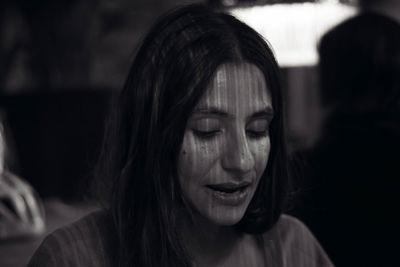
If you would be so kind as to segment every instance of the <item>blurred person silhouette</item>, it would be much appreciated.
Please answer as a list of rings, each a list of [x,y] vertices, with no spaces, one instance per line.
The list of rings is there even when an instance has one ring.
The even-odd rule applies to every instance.
[[[369,12],[378,13],[393,19],[399,22],[400,22],[400,2],[397,0],[358,0],[358,4],[361,12]]]
[[[42,203],[38,195],[29,183],[14,173],[8,168],[8,164],[10,155],[9,147],[9,142],[10,138],[6,136],[6,126],[0,115],[0,240],[4,240],[12,238],[32,236],[43,234],[45,230],[44,212]]]
[[[365,10],[361,14],[346,21],[329,31],[321,40],[319,45],[320,63],[319,67],[320,75],[321,102],[327,114],[320,139],[312,150],[306,153],[307,163],[305,177],[309,194],[305,199],[302,218],[315,234],[336,265],[341,266],[400,266],[400,259],[397,252],[400,242],[400,222],[398,213],[400,202],[400,118],[400,25],[393,19],[380,13]]]

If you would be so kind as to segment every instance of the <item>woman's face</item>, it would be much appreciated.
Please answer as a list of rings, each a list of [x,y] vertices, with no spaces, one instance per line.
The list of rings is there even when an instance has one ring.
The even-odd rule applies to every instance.
[[[195,212],[216,225],[225,226],[233,225],[241,220],[253,196],[268,162],[270,148],[269,125],[273,116],[273,110],[271,98],[266,82],[262,73],[256,66],[248,63],[228,63],[220,66],[206,92],[197,105],[188,121],[178,162],[179,181],[185,199],[191,204]]]

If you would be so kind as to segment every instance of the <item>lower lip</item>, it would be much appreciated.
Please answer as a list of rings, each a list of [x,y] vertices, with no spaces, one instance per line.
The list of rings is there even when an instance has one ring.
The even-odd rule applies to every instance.
[[[249,193],[250,187],[251,186],[247,186],[244,190],[241,191],[239,190],[231,193],[227,193],[211,189],[212,188],[207,188],[213,197],[213,198],[217,200],[220,204],[228,206],[238,206],[244,203]]]

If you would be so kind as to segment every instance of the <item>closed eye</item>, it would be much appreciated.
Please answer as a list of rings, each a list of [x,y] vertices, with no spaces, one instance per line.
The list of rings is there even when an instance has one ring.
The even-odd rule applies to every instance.
[[[265,137],[269,135],[269,131],[268,130],[260,131],[255,131],[247,130],[247,135],[250,137],[254,138],[258,138]]]
[[[248,136],[254,138],[258,138],[265,137],[269,135],[269,120],[265,119],[258,119],[251,121],[247,126],[246,128],[246,132]]]
[[[201,139],[211,139],[221,132],[222,131],[218,129],[216,130],[207,131],[203,131],[196,129],[192,129],[193,134],[197,137]]]
[[[201,118],[191,120],[189,123],[189,126],[193,133],[195,137],[203,139],[210,139],[212,138],[221,132],[221,120],[218,118],[211,118],[207,117],[205,118],[199,117]]]

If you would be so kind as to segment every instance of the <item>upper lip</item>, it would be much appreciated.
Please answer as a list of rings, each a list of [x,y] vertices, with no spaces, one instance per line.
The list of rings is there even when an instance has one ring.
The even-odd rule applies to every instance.
[[[251,184],[251,182],[243,181],[244,182],[236,183],[230,182],[226,183],[212,184],[205,185],[208,187],[214,189],[221,190],[225,189],[232,190],[238,189],[246,187]]]

